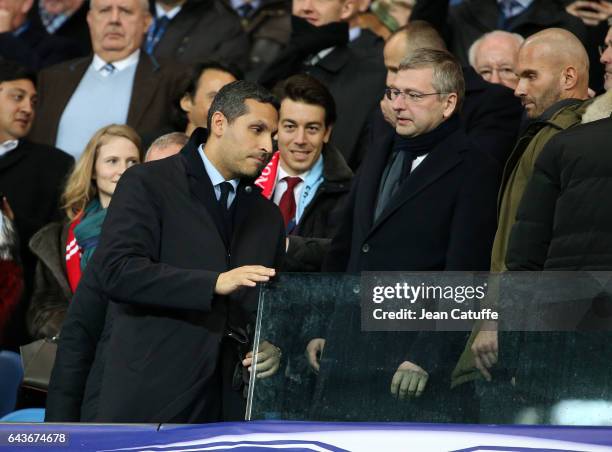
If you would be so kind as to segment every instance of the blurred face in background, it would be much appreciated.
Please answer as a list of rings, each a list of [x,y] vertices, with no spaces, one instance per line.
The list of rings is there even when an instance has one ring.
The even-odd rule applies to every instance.
[[[346,21],[353,16],[357,9],[356,0],[293,0],[292,5],[292,14],[306,20],[311,24],[318,27],[331,23],[336,22]]]
[[[35,114],[35,106],[37,99],[37,92],[32,81],[25,79],[0,82],[0,142],[18,139],[25,137],[30,131]]]
[[[132,166],[140,162],[139,150],[135,144],[126,138],[117,136],[111,136],[105,139],[105,143],[99,147],[95,161],[93,178],[96,184],[99,199],[103,208],[107,208],[120,178],[125,171]]]
[[[83,4],[84,0],[43,0],[42,3],[44,9],[51,14],[57,15],[62,13],[69,14],[77,10]]]
[[[186,133],[190,135],[196,127],[206,127],[207,123],[208,113],[213,100],[219,90],[224,86],[236,80],[234,76],[226,72],[216,69],[206,69],[202,74],[199,79],[195,93],[193,96],[189,94],[184,95],[180,102],[181,108],[187,116],[188,122]]]
[[[518,82],[518,78],[516,74],[516,69],[518,54],[520,44],[515,37],[504,35],[494,35],[484,39],[477,47],[474,57],[474,68],[487,82],[504,85],[514,90]]]

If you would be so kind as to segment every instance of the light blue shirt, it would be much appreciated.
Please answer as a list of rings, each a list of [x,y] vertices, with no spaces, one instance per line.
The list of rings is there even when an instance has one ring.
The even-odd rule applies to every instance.
[[[203,144],[201,144],[198,149],[198,151],[203,162],[206,171],[209,177],[214,188],[215,196],[218,202],[220,198],[221,194],[220,184],[227,181],[224,178],[208,158],[204,152]],[[237,188],[239,184],[239,179],[233,179],[228,181],[233,187],[233,191],[230,192],[228,196],[228,209],[232,203],[235,198]]]

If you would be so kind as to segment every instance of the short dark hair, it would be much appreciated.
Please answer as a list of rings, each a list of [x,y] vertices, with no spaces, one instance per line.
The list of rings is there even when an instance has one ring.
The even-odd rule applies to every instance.
[[[315,78],[306,74],[298,74],[288,78],[275,90],[280,102],[287,98],[293,101],[319,106],[323,108],[325,112],[325,126],[328,127],[336,122],[336,107],[334,99],[327,87]]]
[[[244,78],[244,74],[239,68],[232,64],[228,64],[214,60],[203,60],[188,67],[187,76],[174,92],[173,97],[171,116],[172,123],[175,129],[180,130],[185,130],[188,123],[187,115],[181,107],[181,101],[184,96],[188,96],[193,100],[199,87],[199,81],[204,72],[210,70],[215,70],[232,75],[236,80],[240,80]]]
[[[36,76],[35,72],[20,64],[12,61],[4,60],[0,62],[0,82],[11,81],[25,79],[30,80],[36,86]]]
[[[231,124],[237,118],[249,112],[245,101],[248,99],[254,100],[260,103],[269,104],[278,110],[279,106],[278,101],[269,91],[256,83],[244,80],[237,80],[221,88],[215,97],[208,112],[207,127],[210,131],[211,125],[212,117],[215,112],[221,112]]]

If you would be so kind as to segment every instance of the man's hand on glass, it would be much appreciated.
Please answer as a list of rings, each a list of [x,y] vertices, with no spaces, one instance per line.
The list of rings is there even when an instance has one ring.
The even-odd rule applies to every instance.
[[[260,379],[269,377],[273,375],[278,371],[282,354],[281,349],[266,341],[262,341],[259,346],[258,352],[256,356],[256,378]],[[243,366],[247,368],[250,373],[254,363],[253,358],[253,351],[249,351],[242,362]]]
[[[471,350],[474,356],[475,366],[487,381],[492,381],[492,376],[489,370],[498,362],[498,339],[497,322],[491,321],[485,321],[482,328],[477,334],[471,347]]]
[[[423,368],[409,361],[404,361],[399,366],[392,379],[390,390],[393,397],[400,400],[403,400],[414,397],[420,397],[426,387],[429,375]]]
[[[215,285],[215,293],[219,295],[228,295],[237,290],[243,287],[255,287],[258,282],[267,282],[275,275],[275,271],[276,270],[259,265],[252,265],[248,266],[242,266],[220,274]]]
[[[308,344],[306,348],[306,355],[308,362],[315,372],[319,373],[320,367],[320,361],[325,345],[325,339],[321,338],[316,338],[311,340]]]

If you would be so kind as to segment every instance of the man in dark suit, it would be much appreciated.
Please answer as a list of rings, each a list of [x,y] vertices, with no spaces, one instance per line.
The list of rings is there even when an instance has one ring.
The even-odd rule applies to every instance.
[[[238,81],[222,87],[210,108],[207,129],[197,129],[180,154],[141,166],[126,173],[118,186],[109,209],[93,264],[103,292],[112,300],[110,307],[114,320],[103,376],[97,420],[109,422],[205,422],[240,419],[244,417],[243,378],[254,362],[249,343],[257,305],[256,284],[272,277],[284,254],[284,225],[277,207],[263,197],[249,179],[258,174],[272,149],[272,137],[276,132],[278,117],[276,100],[266,91],[250,82]],[[262,340],[257,357],[258,378],[271,375],[278,369],[280,354],[275,346]]]
[[[45,29],[49,34],[69,40],[75,43],[79,48],[79,56],[86,56],[90,54],[92,50],[91,41],[86,19],[87,13],[89,9],[89,1],[83,0],[44,0],[40,1],[35,1],[32,9],[30,10],[29,17],[32,22],[34,27]]]
[[[396,115],[396,128],[376,138],[350,193],[343,222],[334,239],[324,267],[326,271],[474,271],[487,270],[495,227],[495,205],[499,171],[495,161],[473,146],[461,127],[457,114],[464,97],[464,81],[460,66],[448,52],[431,49],[417,49],[402,62],[392,85],[386,91]],[[361,357],[352,356],[351,364],[369,362],[352,373],[362,375],[372,368],[395,369],[391,382],[382,374],[369,378],[368,389],[347,383],[342,392],[344,400],[333,402],[334,394],[323,395],[320,405],[322,412],[360,398],[357,391],[370,389],[381,397],[381,405],[388,407],[389,391],[398,398],[418,397],[426,390],[421,404],[411,402],[404,410],[410,420],[452,421],[455,403],[448,389],[453,361],[462,349],[461,334],[421,332],[418,333],[354,334],[351,348]],[[325,353],[328,359],[347,330],[347,317],[332,318]],[[307,350],[311,364],[316,368],[326,340],[321,337],[311,340]],[[373,350],[369,344],[383,340],[384,357],[369,356],[363,358],[364,350]],[[333,389],[334,378],[343,379],[348,369],[341,370],[326,380]],[[352,411],[365,420],[369,407]],[[351,325],[354,333],[360,331],[359,323]]]
[[[76,57],[80,55],[77,44],[66,39],[51,35],[44,28],[39,26],[28,19],[28,11],[32,8],[33,0],[15,0],[3,3],[0,7],[0,56],[8,60],[17,61],[35,71],[54,64]]]
[[[212,59],[237,65],[242,69],[246,69],[249,53],[249,42],[242,28],[239,18],[224,4],[219,0],[165,0],[154,2],[152,9],[154,20],[147,33],[145,44],[145,50],[150,54],[161,60],[171,60],[185,64],[194,64],[203,60]]]
[[[349,45],[349,30],[347,21],[352,16],[356,6],[352,0],[331,0],[327,2],[314,2],[306,0],[293,0],[292,5],[292,33],[290,41],[285,51],[264,73],[259,80],[268,86],[272,86],[279,81],[300,72],[306,72],[325,84],[332,94],[336,103],[338,114],[330,142],[338,148],[353,171],[358,168],[366,151],[368,123],[368,118],[371,112],[377,105],[383,92],[385,72],[381,54],[367,55]]]
[[[39,114],[31,133],[32,139],[47,144],[52,144],[76,156],[80,155],[90,137],[101,127],[111,123],[126,124],[136,129],[141,136],[146,136],[157,130],[169,126],[171,105],[178,74],[166,66],[161,66],[139,49],[151,20],[146,3],[142,0],[93,0],[88,16],[88,20],[95,56],[63,63],[41,72],[39,79]],[[131,14],[121,12],[126,8],[126,2]]]
[[[35,258],[27,246],[32,235],[46,224],[61,218],[59,203],[64,181],[74,162],[70,156],[52,147],[33,143],[24,138],[29,131],[35,115],[36,91],[34,74],[23,67],[11,62],[0,62],[0,193],[3,193],[15,216],[15,223],[20,241],[20,253],[23,261],[26,290],[23,300],[28,300],[28,291],[34,274]],[[1,348],[13,348],[28,342],[24,319],[28,304],[22,303],[7,328],[3,328],[4,341]]]
[[[502,168],[503,167],[517,137],[522,116],[521,104],[510,89],[484,81],[472,67],[463,67],[463,74],[465,82],[465,99],[462,109],[459,113],[464,128],[472,142],[497,160]],[[387,70],[387,86],[390,86],[401,61],[415,49],[427,47],[446,51],[445,43],[435,29],[424,21],[415,21],[400,29],[389,38],[384,47],[384,59]],[[394,126],[393,119],[393,110],[388,99],[384,98],[380,104],[388,123]],[[377,134],[380,128],[387,126],[375,117],[371,129],[372,133]]]

